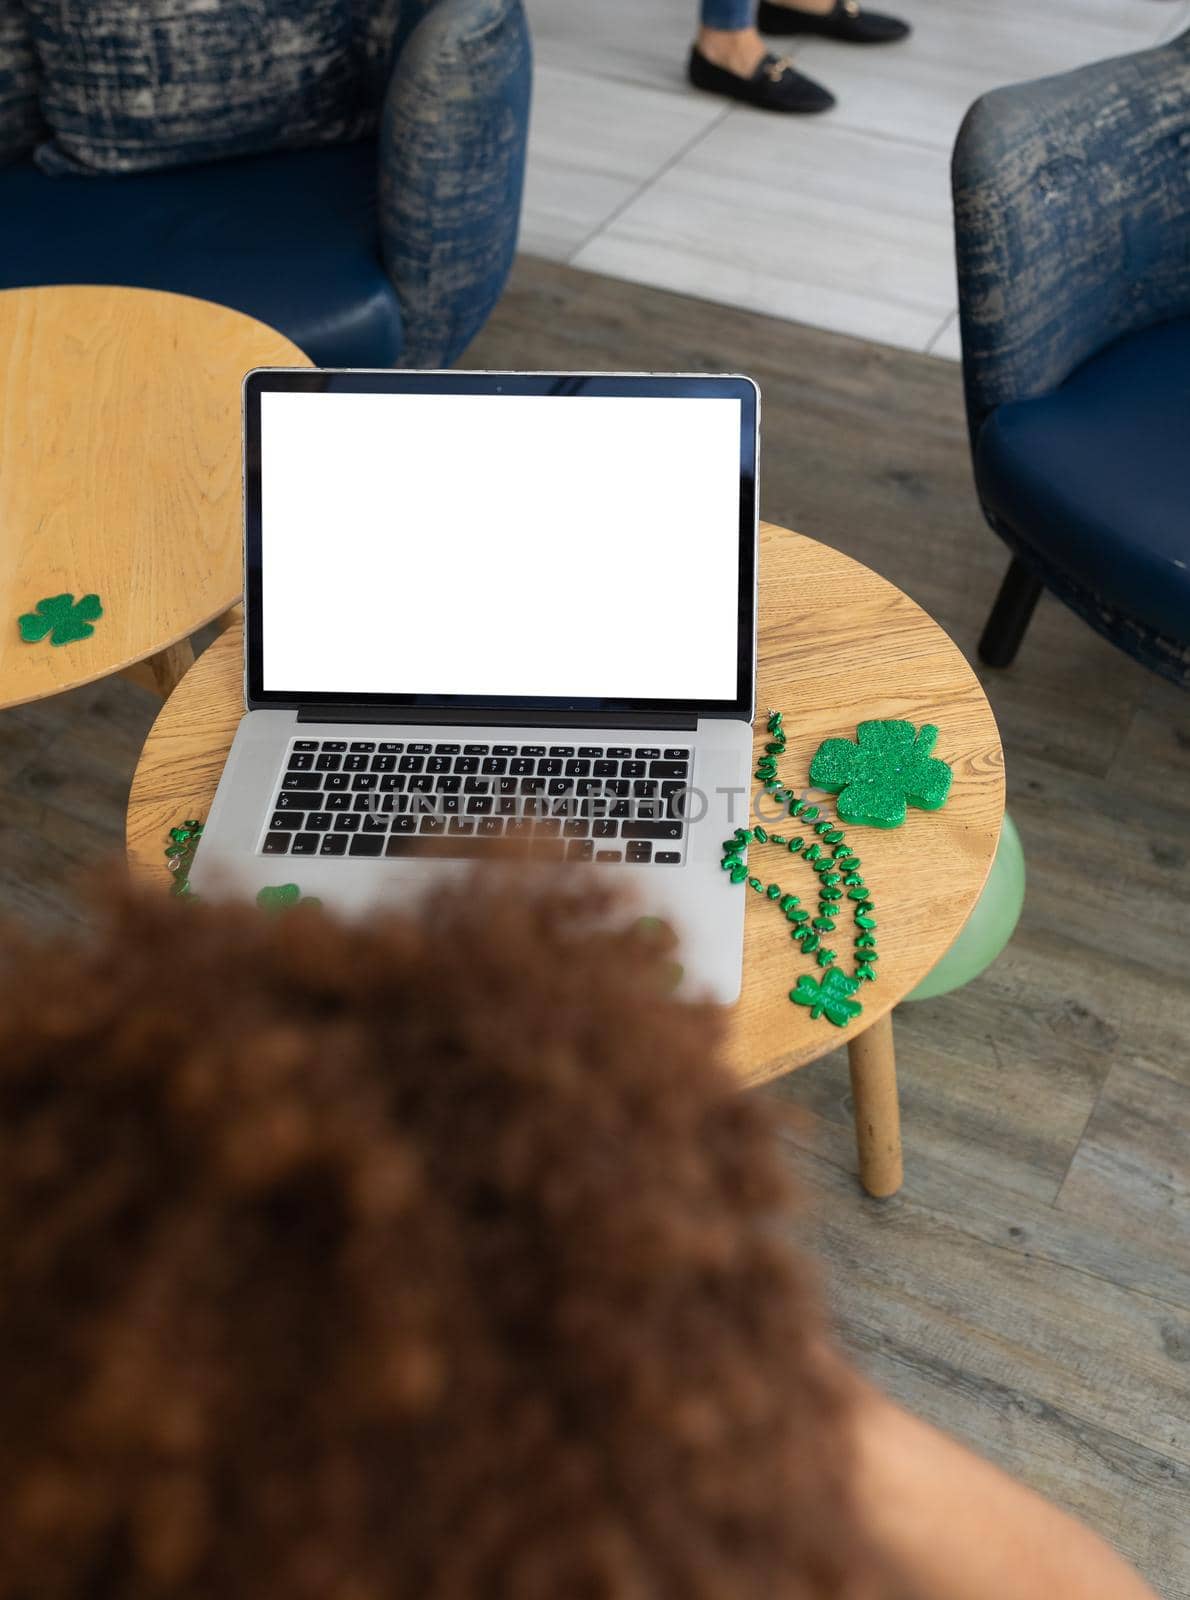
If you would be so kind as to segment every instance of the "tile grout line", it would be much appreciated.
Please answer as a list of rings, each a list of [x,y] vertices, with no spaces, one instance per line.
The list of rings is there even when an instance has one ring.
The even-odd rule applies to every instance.
[[[641,197],[704,139],[709,133],[722,124],[732,109],[729,103],[723,110],[702,128],[683,145],[591,230],[566,258],[565,265],[574,266],[579,255],[605,231],[613,225],[635,201]]]
[[[957,321],[958,313],[957,308],[948,313],[940,325],[930,337],[921,353],[927,355],[933,355],[938,342],[953,322]]]

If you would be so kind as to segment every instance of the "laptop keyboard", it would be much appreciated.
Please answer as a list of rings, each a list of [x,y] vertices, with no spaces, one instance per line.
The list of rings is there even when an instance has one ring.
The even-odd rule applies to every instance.
[[[394,858],[404,856],[474,857],[490,851],[493,841],[513,841],[533,859],[663,866],[683,863],[692,752],[689,747],[568,745],[316,739],[293,739],[258,849],[264,855]]]

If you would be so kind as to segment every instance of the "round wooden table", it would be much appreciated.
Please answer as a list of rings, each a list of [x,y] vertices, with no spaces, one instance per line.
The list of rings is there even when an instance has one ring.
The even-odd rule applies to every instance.
[[[917,604],[872,571],[830,548],[769,524],[761,529],[757,755],[766,741],[766,708],[784,710],[788,744],[780,769],[790,788],[802,788],[814,750],[826,736],[853,736],[858,722],[891,717],[939,726],[936,754],[953,766],[953,787],[942,811],[910,810],[905,825],[895,830],[848,827],[879,914],[879,980],[861,988],[862,1016],[841,1030],[788,1001],[798,973],[818,970],[791,945],[787,925],[766,899],[723,882],[723,893],[748,892],[742,996],[734,1009],[729,1048],[734,1069],[747,1083],[760,1083],[805,1065],[845,1041],[849,1048],[861,1177],[870,1194],[889,1195],[901,1185],[901,1156],[891,1010],[947,952],[979,896],[994,857],[1004,811],[1003,755],[993,714],[975,674],[948,636]],[[170,881],[163,856],[168,830],[186,817],[205,818],[242,710],[242,632],[235,626],[220,637],[189,671],[163,708],[147,740],[132,784],[127,819],[127,850],[135,873],[163,887]],[[764,878],[769,857],[782,885],[801,895],[812,881],[810,866],[758,851],[755,871]],[[840,953],[850,953],[854,936],[849,920]]]
[[[256,366],[310,366],[304,354],[283,335],[243,314],[190,296],[120,287],[54,286],[0,291],[0,377],[4,423],[0,429],[0,709],[73,688],[146,661],[135,675],[167,694],[193,660],[188,636],[236,603],[242,587],[241,381]],[[23,642],[16,621],[42,598],[97,593],[104,609],[90,637],[60,645]]]

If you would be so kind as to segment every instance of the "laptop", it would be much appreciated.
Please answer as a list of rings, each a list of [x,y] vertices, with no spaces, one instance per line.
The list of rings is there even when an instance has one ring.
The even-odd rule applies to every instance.
[[[745,899],[719,868],[723,842],[750,815],[756,633],[758,387],[745,376],[301,370],[251,371],[244,380],[245,707],[189,878],[196,893],[250,893],[288,882],[346,912],[412,899],[478,861],[518,856],[536,864],[577,865],[624,885],[637,912],[667,918],[680,935],[684,990],[726,1003],[739,995]]]

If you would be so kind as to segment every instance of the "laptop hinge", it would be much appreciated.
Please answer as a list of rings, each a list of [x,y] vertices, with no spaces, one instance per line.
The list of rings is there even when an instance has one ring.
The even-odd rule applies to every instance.
[[[374,707],[321,705],[298,708],[298,723],[376,724],[395,725],[419,724],[521,727],[569,727],[695,730],[698,724],[697,715],[669,713],[656,715],[643,714],[504,709],[480,709],[452,710],[440,707]]]

